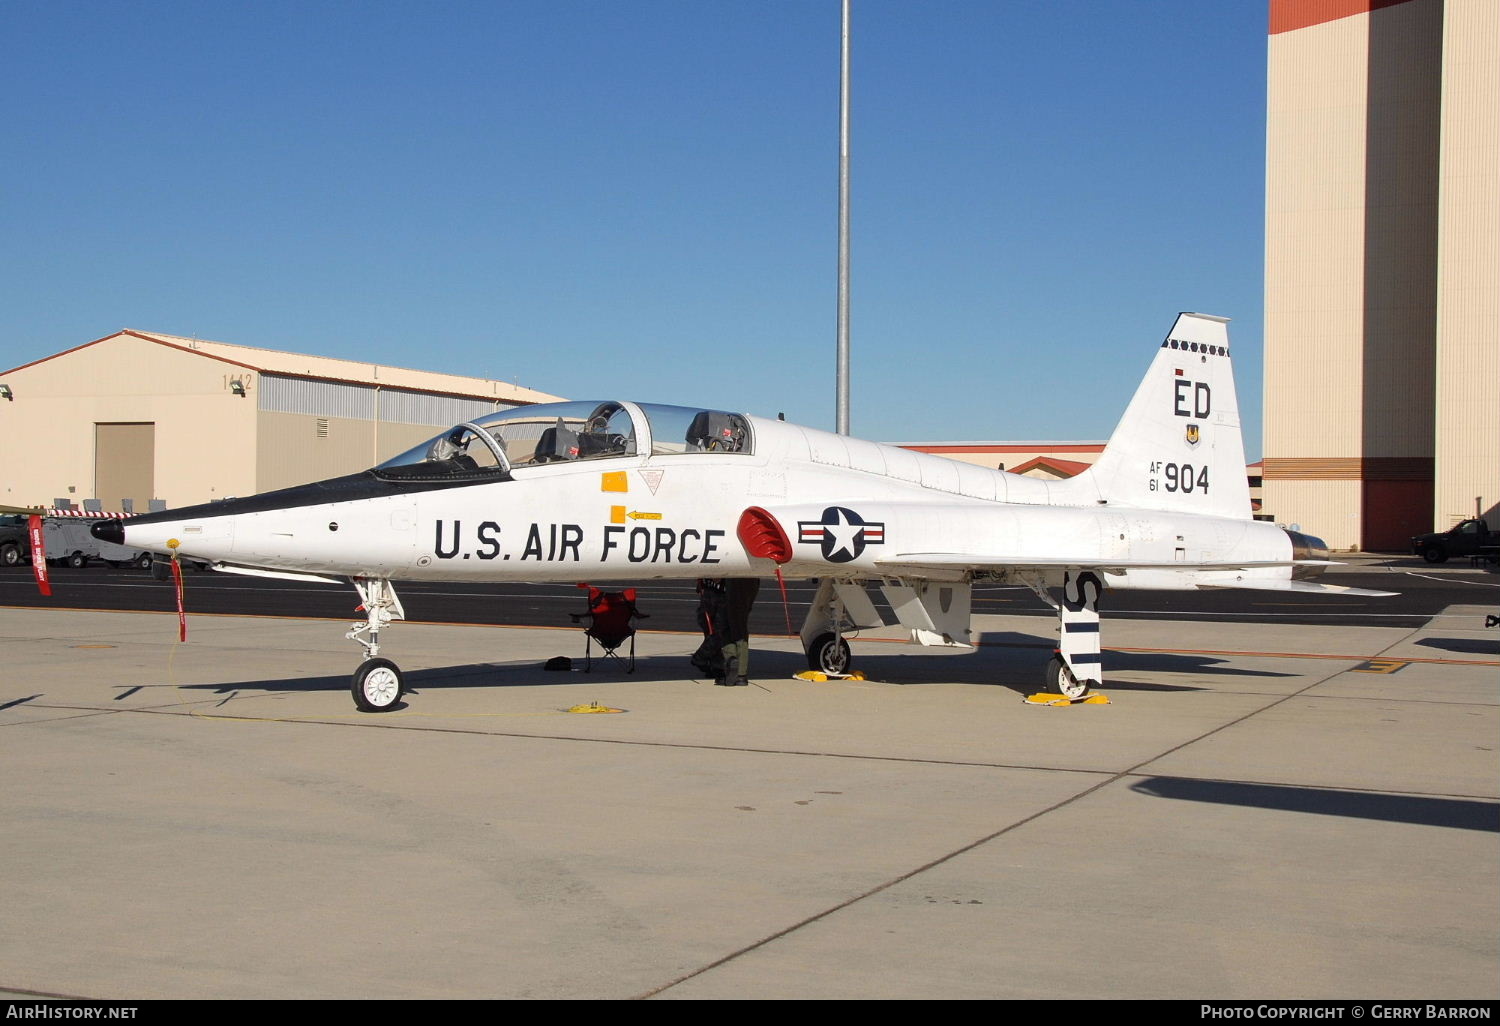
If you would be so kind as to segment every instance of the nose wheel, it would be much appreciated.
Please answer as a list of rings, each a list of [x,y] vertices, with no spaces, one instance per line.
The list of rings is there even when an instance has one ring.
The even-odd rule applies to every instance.
[[[404,693],[404,680],[398,667],[392,661],[382,658],[371,658],[363,662],[352,677],[351,692],[357,708],[364,712],[385,712],[396,706]]]

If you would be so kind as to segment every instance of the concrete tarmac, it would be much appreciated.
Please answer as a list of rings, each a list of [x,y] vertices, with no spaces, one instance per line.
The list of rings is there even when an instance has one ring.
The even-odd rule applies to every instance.
[[[984,645],[967,655],[914,648],[868,633],[852,646],[868,681],[804,682],[795,639],[755,637],[751,687],[726,689],[689,677],[694,635],[640,633],[637,671],[547,672],[548,657],[583,653],[579,631],[396,624],[382,638],[412,689],[400,711],[360,715],[347,692],[358,651],[330,621],[194,616],[184,645],[169,614],[4,610],[0,622],[0,997],[155,998],[701,999],[874,998],[1496,999],[1500,993],[1500,631],[1481,626],[1488,606],[1452,606],[1421,629],[1104,620],[1108,705],[1030,706],[1054,637],[1050,619],[976,616]],[[568,713],[593,702],[623,713]]]

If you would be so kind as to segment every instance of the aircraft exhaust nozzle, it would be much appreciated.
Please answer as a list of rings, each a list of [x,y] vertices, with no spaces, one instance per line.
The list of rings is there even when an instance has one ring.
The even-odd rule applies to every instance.
[[[1330,554],[1326,544],[1322,539],[1290,530],[1286,532],[1292,544],[1292,559],[1297,560],[1327,560]],[[1325,566],[1293,566],[1291,575],[1293,580],[1304,580],[1318,577],[1324,572]]]
[[[123,545],[125,535],[123,522],[116,519],[98,521],[91,526],[90,532],[96,539],[117,544]]]

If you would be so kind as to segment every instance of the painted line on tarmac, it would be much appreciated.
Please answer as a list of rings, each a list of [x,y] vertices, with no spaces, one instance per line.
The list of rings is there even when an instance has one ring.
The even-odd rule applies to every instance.
[[[1500,587],[1500,584],[1479,581],[1459,580],[1455,580],[1450,577],[1446,577],[1440,578],[1408,571],[1398,571],[1398,573],[1408,576],[1435,581],[1442,583],[1452,583],[1467,584],[1475,586],[1494,587]]]
[[[312,715],[301,717],[249,716],[236,716],[188,710],[189,718],[234,722],[279,723],[293,723],[300,724],[363,719],[371,715],[367,713]],[[414,718],[455,719],[480,718],[522,718],[564,716],[570,715],[566,709],[541,712],[513,713],[434,713],[399,711],[381,714],[383,719]],[[246,695],[246,700],[264,697],[259,695]]]
[[[1384,657],[1377,655],[1361,655],[1277,652],[1262,652],[1235,650],[1204,650],[1122,647],[1107,646],[1105,651],[1207,655],[1338,660],[1362,662]],[[1425,657],[1399,657],[1399,661],[1406,663],[1483,666],[1500,666],[1500,660],[1468,660]]]
[[[1208,650],[1173,648],[1113,646],[1103,646],[1104,650],[1125,653],[1160,654],[1175,654],[1283,658],[1318,659],[1363,662],[1379,657],[1367,655],[1291,652],[1270,652],[1239,650]],[[1487,666],[1500,666],[1500,660],[1479,660],[1424,657],[1401,657],[1400,661],[1407,663],[1418,663]],[[981,641],[975,644],[980,647],[1039,649],[1055,649],[1054,645],[1045,643],[993,642]],[[906,644],[898,639],[861,639],[863,640]]]

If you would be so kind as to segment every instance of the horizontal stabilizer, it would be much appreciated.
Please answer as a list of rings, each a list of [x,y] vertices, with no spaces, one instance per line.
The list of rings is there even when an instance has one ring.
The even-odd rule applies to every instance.
[[[1270,591],[1315,593],[1371,597],[1385,597],[1394,596],[1401,593],[1320,583],[1302,580],[1277,581],[1273,580],[1251,580],[1228,583],[1218,583],[1198,584],[1199,588],[1231,588]]]

